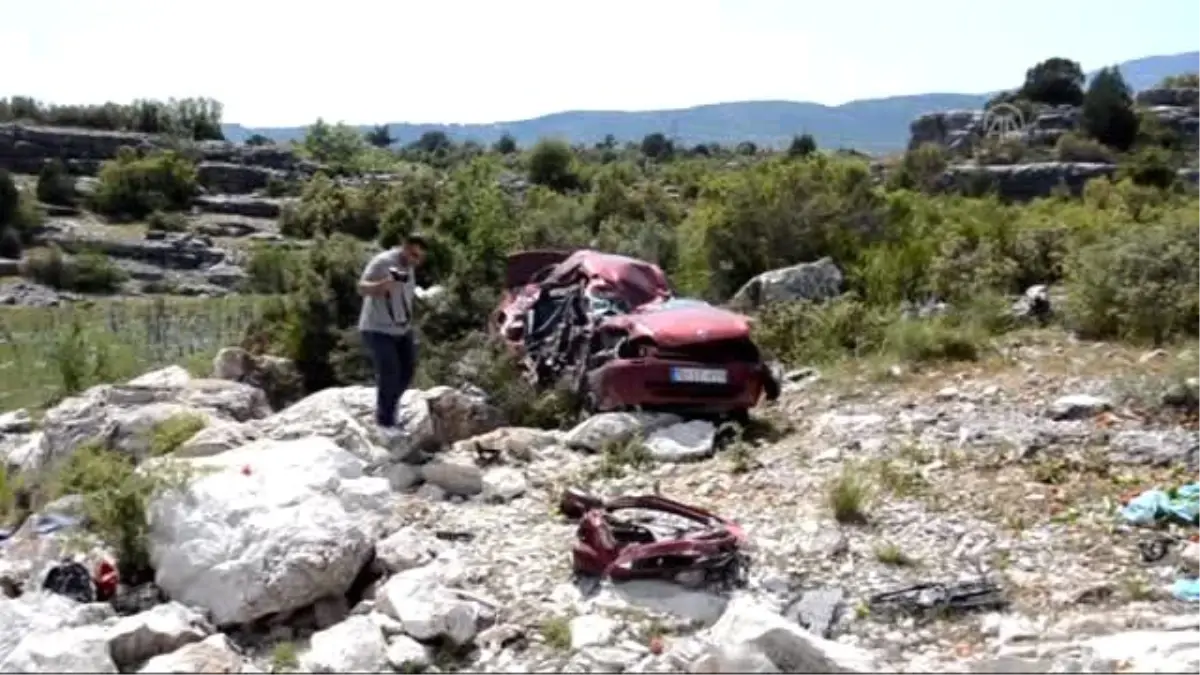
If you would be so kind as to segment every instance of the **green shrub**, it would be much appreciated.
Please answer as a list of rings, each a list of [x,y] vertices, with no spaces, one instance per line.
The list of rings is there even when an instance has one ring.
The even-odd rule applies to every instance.
[[[181,213],[173,212],[154,211],[147,217],[146,222],[149,229],[167,232],[183,232],[188,230],[189,224],[187,217]]]
[[[171,454],[207,426],[207,420],[205,416],[199,414],[181,413],[156,424],[150,433],[149,457],[159,457]]]
[[[561,192],[575,189],[580,183],[574,167],[575,157],[569,145],[561,140],[540,140],[530,151],[529,162],[529,178],[531,182]]]
[[[1101,143],[1073,132],[1068,132],[1058,139],[1055,149],[1056,156],[1059,161],[1069,162],[1115,163],[1115,156],[1113,152]]]
[[[150,498],[159,489],[177,484],[187,476],[180,471],[164,469],[159,471],[138,470],[130,457],[93,442],[80,446],[58,470],[52,482],[52,496],[81,495],[83,499],[83,512],[90,530],[115,549],[120,575],[127,579],[138,578],[151,568],[147,538],[148,532],[147,509]]]
[[[194,163],[174,151],[155,152],[140,158],[132,149],[122,148],[116,159],[104,163],[100,171],[95,192],[92,197],[93,207],[97,212],[118,218],[142,219],[155,211],[183,210],[189,207],[192,199],[197,192],[197,176]]]
[[[62,162],[56,159],[46,162],[40,172],[36,186],[36,193],[38,200],[44,203],[63,206],[73,206],[77,199],[74,178],[70,176]]]
[[[249,292],[260,294],[284,294],[293,291],[296,287],[300,266],[303,261],[303,254],[283,247],[266,244],[258,244],[252,250],[245,267],[248,277]]]
[[[34,230],[41,224],[42,215],[33,200],[19,190],[11,175],[7,170],[0,168],[0,257],[4,257],[16,259],[21,257],[21,249],[31,241]]]
[[[1066,259],[1067,317],[1070,326],[1087,338],[1120,338],[1152,341],[1158,343],[1182,336],[1195,336],[1200,322],[1200,243],[1200,230],[1194,220],[1189,222],[1129,226],[1114,232],[1112,236],[1081,247],[1071,252]]]
[[[128,278],[128,274],[103,254],[86,252],[67,258],[56,246],[29,253],[26,258],[23,272],[29,278],[57,289],[88,293],[109,293],[117,291]]]

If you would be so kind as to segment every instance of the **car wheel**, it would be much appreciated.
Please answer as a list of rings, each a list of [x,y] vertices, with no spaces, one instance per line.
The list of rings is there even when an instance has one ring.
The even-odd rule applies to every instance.
[[[744,428],[748,426],[751,420],[749,409],[742,408],[744,409],[738,409],[730,412],[728,416],[731,421]]]

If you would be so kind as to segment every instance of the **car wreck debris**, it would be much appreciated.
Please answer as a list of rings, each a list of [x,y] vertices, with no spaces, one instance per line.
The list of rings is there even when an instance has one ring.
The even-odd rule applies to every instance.
[[[656,495],[628,496],[607,501],[576,488],[565,490],[560,502],[560,511],[568,518],[579,521],[577,540],[572,550],[573,567],[577,575],[585,577],[607,577],[616,582],[640,579],[669,580],[691,588],[711,588],[721,590],[745,587],[749,561],[744,552],[745,536],[739,524],[702,509]],[[653,517],[638,519],[616,517],[616,511],[636,510],[654,512],[659,516],[674,517],[675,523],[668,523]]]
[[[573,251],[528,251],[509,256],[505,292],[489,326],[522,359],[527,376],[537,387],[567,386],[580,396],[585,413],[638,409],[661,409],[698,414],[742,416],[762,398],[776,399],[780,384],[750,336],[750,318],[700,300],[676,297],[661,269],[646,261],[589,250]]]
[[[954,584],[929,583],[916,585],[905,589],[877,594],[869,598],[867,605],[872,614],[882,615],[897,614],[912,616],[936,616],[948,612],[968,612],[982,610],[997,610],[1007,606],[1008,601],[1002,589],[995,583],[984,581],[972,581]]]

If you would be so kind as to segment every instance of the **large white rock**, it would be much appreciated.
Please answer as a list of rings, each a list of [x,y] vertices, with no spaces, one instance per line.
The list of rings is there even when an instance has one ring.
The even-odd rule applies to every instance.
[[[288,441],[264,440],[211,457],[180,460],[195,476],[188,485],[159,494],[150,504],[150,551],[158,585],[173,599],[209,610],[217,625],[246,622],[274,612],[299,608],[326,596],[343,594],[371,554],[383,517],[390,506],[387,479],[362,477],[364,462],[326,438],[311,437]]]
[[[66,459],[83,443],[96,440],[114,448],[134,452],[144,448],[144,435],[154,424],[180,412],[199,413],[211,421],[226,420],[239,422],[265,417],[271,411],[262,391],[244,384],[220,380],[192,379],[173,368],[146,374],[124,385],[97,385],[76,396],[68,398],[46,412],[42,422],[43,435],[36,455],[25,458],[22,470],[35,471]]]
[[[328,672],[332,673],[353,672],[382,672],[388,664],[388,645],[378,624],[367,616],[357,615],[312,635],[309,651],[302,655],[299,663],[310,672]]]
[[[635,438],[640,438],[656,430],[681,422],[681,418],[673,414],[657,413],[641,413],[611,412],[593,415],[569,431],[564,438],[564,443],[570,448],[592,452],[600,452],[606,444],[626,442]]]
[[[1097,662],[1091,672],[1106,672],[1123,665],[1125,672],[1152,673],[1190,673],[1200,671],[1200,638],[1195,629],[1172,631],[1163,630],[1129,631],[1088,639],[1081,644]]]
[[[845,645],[818,637],[766,607],[745,596],[738,596],[731,600],[724,613],[710,631],[710,639],[720,655],[739,654],[738,662],[754,661],[746,652],[755,650],[769,659],[779,671],[790,673],[862,673],[879,671],[879,666],[871,654],[856,647]]]
[[[104,627],[92,625],[28,634],[0,663],[0,673],[115,673],[119,672],[110,654],[107,631]]]
[[[124,617],[111,628],[109,635],[111,657],[122,669],[128,669],[156,656],[172,652],[188,644],[201,641],[213,632],[213,628],[202,615],[177,602],[170,602],[132,616]]]
[[[663,428],[650,433],[644,443],[651,456],[656,460],[663,462],[680,462],[700,460],[711,456],[714,452],[715,434],[715,427],[711,422],[704,420],[692,420]]]
[[[377,610],[401,623],[406,634],[418,640],[427,641],[444,637],[457,646],[471,641],[477,633],[481,617],[478,606],[471,602],[460,598],[449,589],[443,586],[436,575],[435,565],[401,572],[387,581],[377,594]]]
[[[346,450],[370,462],[380,462],[403,459],[415,451],[439,445],[437,430],[429,405],[421,391],[415,390],[406,391],[397,409],[397,433],[384,440],[378,436],[374,419],[375,388],[362,386],[323,389],[253,425],[262,436],[277,440],[285,440],[317,435],[329,437]]]
[[[232,673],[245,672],[243,660],[227,637],[223,634],[217,633],[200,642],[189,644],[171,653],[155,657],[146,662],[138,672],[151,674],[218,673]]]
[[[51,633],[65,628],[78,627],[100,622],[114,615],[112,607],[106,604],[82,605],[61,595],[42,592],[28,592],[16,599],[0,598],[0,661],[4,660],[26,636],[36,634]]]

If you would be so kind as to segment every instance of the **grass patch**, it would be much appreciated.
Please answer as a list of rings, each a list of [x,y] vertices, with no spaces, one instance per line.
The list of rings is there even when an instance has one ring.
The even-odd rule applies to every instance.
[[[299,663],[296,645],[289,641],[276,643],[272,649],[270,660],[271,673],[278,673],[293,672],[298,669]]]
[[[539,627],[539,632],[547,646],[558,651],[566,651],[570,649],[572,637],[569,620],[564,617],[550,617],[542,622]]]
[[[603,446],[599,464],[595,471],[597,476],[603,478],[618,478],[624,475],[628,468],[638,469],[646,467],[652,464],[653,460],[648,449],[640,439],[636,437],[625,441],[610,441]]]
[[[836,521],[842,524],[860,525],[867,523],[867,511],[872,494],[872,489],[860,468],[846,465],[829,486],[827,494],[827,503]]]
[[[194,373],[205,372],[211,365],[211,359],[220,348],[239,343],[246,327],[261,314],[267,298],[245,296],[216,299],[180,298],[131,299],[48,308],[0,307],[0,383],[0,411],[23,407],[38,409],[99,383],[122,381],[171,364],[187,364]]]
[[[150,457],[159,457],[172,454],[181,446],[207,426],[207,420],[203,415],[190,413],[183,413],[174,416],[155,425],[151,432],[149,453]]]
[[[916,565],[916,560],[910,557],[898,546],[892,543],[887,543],[876,548],[875,553],[876,559],[881,563],[888,565],[900,567],[908,567]]]

